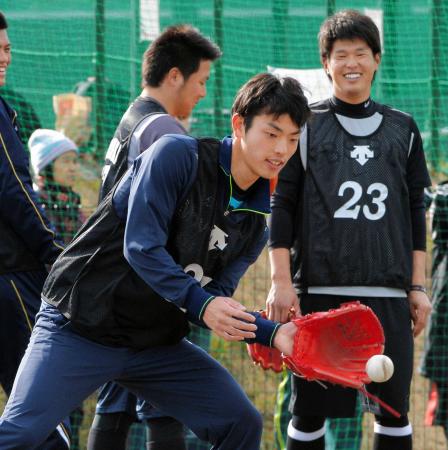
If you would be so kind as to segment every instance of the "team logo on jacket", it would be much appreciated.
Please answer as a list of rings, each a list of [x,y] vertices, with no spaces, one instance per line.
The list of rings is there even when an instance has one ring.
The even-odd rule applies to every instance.
[[[354,159],[362,166],[364,166],[368,160],[374,157],[374,153],[371,149],[370,151],[369,145],[355,145],[353,150],[350,153],[350,157]]]
[[[218,249],[222,251],[227,246],[227,242],[228,234],[227,234],[222,230],[215,225],[214,225],[213,229],[211,232],[208,250]]]
[[[214,226],[211,232],[208,249],[209,251],[217,249],[222,251],[228,244],[227,240],[228,236],[225,232],[215,225]],[[195,278],[200,284],[203,287],[209,283],[213,279],[204,274],[204,270],[202,266],[196,263],[191,263],[184,268],[185,272]]]

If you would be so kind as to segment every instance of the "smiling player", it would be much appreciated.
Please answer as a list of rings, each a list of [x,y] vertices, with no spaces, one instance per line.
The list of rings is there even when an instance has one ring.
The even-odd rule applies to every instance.
[[[413,362],[413,333],[416,337],[425,326],[431,307],[425,292],[425,249],[426,241],[424,195],[424,187],[430,185],[420,133],[414,121],[410,115],[375,102],[370,97],[372,84],[381,59],[380,33],[370,18],[351,9],[335,14],[324,22],[318,35],[322,64],[333,85],[334,97],[311,106],[314,114],[301,136],[299,149],[281,173],[273,198],[270,243],[272,286],[267,302],[269,319],[285,322],[292,306],[303,314],[335,308],[354,298],[371,307],[382,323],[386,335],[385,352],[394,361],[396,368],[394,375],[387,383],[369,385],[367,389],[403,414],[398,420],[384,410],[367,404],[367,409],[375,414],[374,450],[407,450],[412,448],[412,429],[407,417]],[[325,417],[353,417],[356,404],[357,391],[330,386],[326,390],[320,385],[294,377],[292,410],[293,417],[288,429],[288,450],[308,449],[321,450],[325,448]],[[292,281],[290,267],[290,249],[294,250]]]

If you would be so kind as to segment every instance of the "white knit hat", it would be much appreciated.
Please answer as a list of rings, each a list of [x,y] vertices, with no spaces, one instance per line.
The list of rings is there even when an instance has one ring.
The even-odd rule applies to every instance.
[[[48,165],[61,155],[69,151],[74,151],[78,152],[78,147],[74,142],[63,134],[57,131],[49,129],[36,129],[31,135],[28,142],[28,147],[30,151],[31,163],[34,173],[37,175]]]

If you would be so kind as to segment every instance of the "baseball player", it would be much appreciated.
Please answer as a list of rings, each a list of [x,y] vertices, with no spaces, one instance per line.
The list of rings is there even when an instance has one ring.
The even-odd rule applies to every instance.
[[[270,237],[270,251],[272,286],[267,302],[268,317],[276,321],[284,322],[291,307],[304,314],[334,308],[351,299],[358,299],[372,308],[382,323],[386,338],[385,352],[395,363],[395,373],[388,382],[380,384],[372,383],[367,389],[400,412],[399,420],[375,405],[365,404],[366,408],[375,414],[374,450],[412,449],[412,429],[407,416],[413,363],[413,336],[417,336],[425,326],[431,307],[425,291],[425,224],[424,187],[430,185],[420,133],[414,121],[410,115],[375,102],[370,96],[372,84],[381,59],[380,33],[370,18],[350,9],[336,14],[324,22],[318,35],[322,64],[333,85],[334,97],[312,106],[313,115],[301,136],[299,149],[282,172],[273,198]],[[309,383],[294,376],[292,406],[293,416],[288,428],[287,449],[325,449],[325,417],[353,417],[357,391],[330,386],[326,389],[317,383]],[[290,270],[290,250],[293,250],[292,278]]]
[[[206,83],[210,74],[211,63],[221,55],[218,47],[188,24],[168,27],[149,47],[143,56],[142,73],[143,90],[128,109],[119,123],[106,155],[100,197],[100,201],[104,198],[132,164],[136,157],[162,136],[169,133],[186,135],[186,131],[177,118],[189,117],[194,107],[206,94]],[[184,450],[185,446],[183,425],[174,419],[162,416],[147,402],[138,402],[134,395],[116,383],[110,382],[100,389],[96,413],[89,435],[88,450],[124,450],[129,429],[136,417],[136,408],[138,412],[138,418],[148,425],[147,445],[149,450]]]
[[[229,373],[204,351],[185,339],[189,321],[207,327],[220,337],[229,341],[254,340],[291,355],[296,326],[292,323],[283,325],[263,319],[258,313],[248,313],[240,303],[231,297],[240,278],[261,252],[267,238],[265,216],[269,211],[269,179],[276,176],[296,150],[300,131],[308,116],[307,102],[298,82],[290,78],[281,79],[269,74],[260,74],[247,82],[238,92],[232,108],[233,136],[223,139],[196,139],[182,135],[165,135],[137,158],[116,187],[111,190],[53,266],[43,289],[41,309],[12,393],[0,422],[0,446],[1,450],[33,448],[42,441],[59,420],[104,382],[114,380],[167,415],[185,424],[200,438],[223,450],[254,450],[259,449],[262,429],[261,416]],[[56,398],[48,393],[58,389],[65,394]]]
[[[0,306],[1,310],[0,337],[1,348],[0,355],[0,383],[7,395],[12,393],[14,378],[27,345],[40,303],[40,294],[47,274],[46,265],[51,265],[62,250],[62,245],[55,240],[55,235],[36,198],[29,171],[29,161],[19,135],[19,128],[15,111],[0,96],[0,258]],[[5,17],[0,11],[0,86],[5,86],[7,70],[11,60],[11,47],[7,32],[7,22]],[[56,424],[52,427],[57,429],[40,448],[59,450],[70,446],[69,430],[67,424]]]

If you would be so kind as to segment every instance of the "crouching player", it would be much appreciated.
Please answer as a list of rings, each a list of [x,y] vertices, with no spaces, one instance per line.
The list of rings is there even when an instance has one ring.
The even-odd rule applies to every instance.
[[[190,321],[207,327],[227,341],[252,340],[275,347],[287,354],[291,353],[295,324],[280,325],[245,311],[245,307],[231,297],[240,278],[259,255],[267,239],[265,216],[269,211],[269,179],[276,176],[296,150],[300,131],[309,114],[307,103],[299,84],[290,78],[280,79],[268,74],[260,74],[248,81],[237,94],[232,111],[233,136],[222,140],[193,138],[182,135],[168,135],[160,139],[138,158],[116,187],[105,198],[53,266],[43,290],[43,302],[29,346],[20,366],[13,391],[0,421],[0,449],[30,449],[42,442],[60,420],[98,387],[109,380],[115,380],[168,415],[185,424],[201,438],[213,444],[215,449],[254,450],[259,448],[262,428],[261,417],[240,387],[227,371],[205,352],[185,339]],[[65,394],[55,398],[51,393],[58,389]]]

